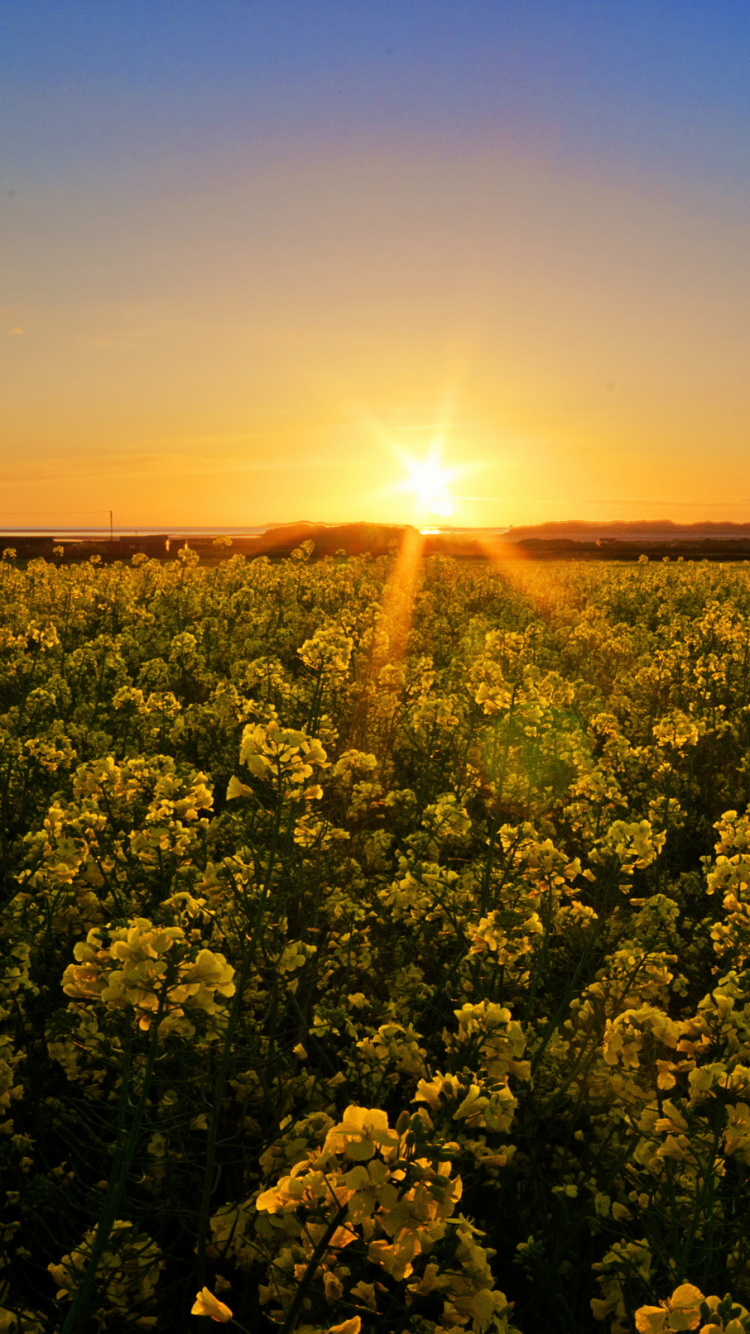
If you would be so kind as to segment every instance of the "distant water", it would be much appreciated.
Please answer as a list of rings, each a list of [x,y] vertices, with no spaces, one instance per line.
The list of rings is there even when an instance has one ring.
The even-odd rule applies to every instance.
[[[198,527],[160,525],[162,526],[126,527],[114,526],[112,530],[114,536],[131,538],[165,534],[174,538],[205,535],[250,536],[259,535],[267,531],[269,525],[257,527],[210,526]],[[107,538],[111,535],[109,525],[93,527],[2,527],[0,531],[5,535],[36,537],[45,536],[65,538],[83,537],[88,538]]]

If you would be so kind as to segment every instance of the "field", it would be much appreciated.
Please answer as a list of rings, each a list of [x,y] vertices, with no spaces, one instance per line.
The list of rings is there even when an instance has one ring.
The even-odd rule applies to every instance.
[[[170,565],[135,556],[131,565],[0,563],[2,954],[0,961],[0,1331],[199,1330],[212,1318],[253,1334],[495,1332],[527,1334],[750,1329],[750,818],[750,565],[464,565],[439,556],[311,561],[306,546],[279,564],[237,557],[205,569],[188,550]]]

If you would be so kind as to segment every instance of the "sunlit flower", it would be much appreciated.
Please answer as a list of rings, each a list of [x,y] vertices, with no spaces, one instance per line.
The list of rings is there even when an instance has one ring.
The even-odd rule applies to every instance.
[[[234,1318],[230,1308],[212,1294],[208,1288],[204,1287],[196,1296],[196,1300],[191,1309],[191,1314],[210,1317],[215,1322],[226,1323]]]

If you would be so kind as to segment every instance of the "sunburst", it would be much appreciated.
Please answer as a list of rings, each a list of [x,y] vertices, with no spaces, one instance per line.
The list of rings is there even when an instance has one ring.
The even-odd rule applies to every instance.
[[[395,451],[405,471],[405,476],[395,489],[414,495],[414,520],[419,525],[436,518],[451,519],[455,510],[455,499],[450,488],[463,470],[455,467],[446,467],[442,460],[443,440],[434,439],[426,454],[421,457],[413,455],[399,446],[395,446]]]

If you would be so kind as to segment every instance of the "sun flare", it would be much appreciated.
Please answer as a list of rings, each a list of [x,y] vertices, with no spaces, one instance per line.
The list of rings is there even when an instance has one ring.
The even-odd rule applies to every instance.
[[[401,450],[397,452],[407,474],[397,488],[414,496],[415,521],[419,522],[430,517],[449,518],[454,514],[455,504],[450,487],[456,476],[456,470],[443,465],[441,454],[443,441],[435,440],[427,454],[420,458]]]
[[[414,493],[418,505],[422,507],[430,513],[444,517],[451,517],[454,507],[449,488],[450,473],[440,465],[439,460],[429,456],[425,461],[412,460],[409,465],[409,478],[408,489]]]

